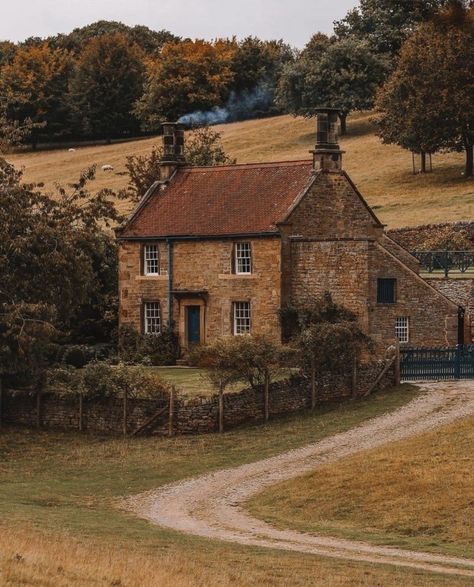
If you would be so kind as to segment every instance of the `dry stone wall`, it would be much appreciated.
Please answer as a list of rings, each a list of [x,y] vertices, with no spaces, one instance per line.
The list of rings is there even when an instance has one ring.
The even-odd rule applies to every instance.
[[[218,396],[187,399],[178,396],[174,403],[173,434],[200,434],[218,431]],[[318,400],[320,404],[346,401],[351,398],[363,396],[371,387],[385,365],[381,361],[359,368],[356,389],[352,390],[352,375],[327,375],[318,379]],[[107,434],[121,434],[123,429],[123,401],[119,398],[109,398],[101,401],[93,400],[83,402],[83,431]],[[224,394],[224,423],[226,429],[263,420],[263,390],[246,389],[239,392]],[[44,394],[41,399],[39,419],[42,429],[79,430],[79,409],[78,398],[71,396],[59,396],[52,394]],[[309,382],[301,378],[292,379],[272,384],[270,391],[270,416],[275,417],[309,409],[311,395]],[[4,394],[2,405],[2,423],[35,427],[38,421],[36,395],[27,391],[9,391]],[[127,430],[131,433],[145,423],[148,418],[167,405],[165,400],[128,399]],[[167,409],[152,433],[157,435],[167,435],[169,431],[169,415]],[[378,384],[378,390],[390,387],[394,384],[395,372],[391,367]]]

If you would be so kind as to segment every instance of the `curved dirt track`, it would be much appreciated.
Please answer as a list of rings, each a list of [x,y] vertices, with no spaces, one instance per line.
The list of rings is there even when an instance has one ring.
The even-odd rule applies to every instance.
[[[426,392],[400,409],[365,422],[353,429],[274,457],[171,484],[157,490],[128,498],[126,507],[155,524],[199,536],[244,544],[313,554],[348,560],[396,565],[446,574],[470,576],[474,577],[474,560],[380,546],[348,540],[305,533],[293,530],[280,530],[252,516],[244,510],[244,502],[268,486],[303,474],[349,455],[413,436],[464,417],[474,414],[474,381],[427,383],[419,385]]]

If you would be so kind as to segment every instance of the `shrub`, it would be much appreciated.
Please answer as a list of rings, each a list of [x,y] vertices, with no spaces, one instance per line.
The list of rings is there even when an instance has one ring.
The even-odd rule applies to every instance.
[[[145,335],[141,334],[134,329],[128,326],[121,326],[119,333],[119,352],[121,360],[128,363],[139,364],[146,364],[155,366],[174,365],[179,355],[179,344],[177,335],[173,332],[165,331],[158,335]]]
[[[85,398],[104,399],[111,397],[123,397],[125,393],[131,398],[142,398],[155,399],[169,394],[171,386],[162,380],[158,375],[142,368],[121,364],[113,366],[108,363],[96,361],[88,364],[80,369],[64,366],[48,371],[48,389],[61,395],[80,394]]]
[[[263,386],[264,396],[265,420],[269,418],[269,387],[272,379],[281,372],[282,367],[287,365],[293,353],[290,348],[284,347],[265,336],[242,336],[217,340],[213,344],[196,348],[192,356],[193,361],[202,367],[208,369],[210,381],[219,393],[221,405],[222,403],[222,395],[229,384],[236,381],[247,381],[254,389]],[[220,430],[223,425],[220,421]]]

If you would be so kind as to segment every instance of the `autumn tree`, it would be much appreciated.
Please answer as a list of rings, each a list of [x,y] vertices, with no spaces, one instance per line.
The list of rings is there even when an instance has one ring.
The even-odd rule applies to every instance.
[[[177,42],[164,45],[159,58],[150,63],[143,97],[139,101],[135,111],[146,128],[155,129],[165,120],[176,120],[187,113],[200,110],[206,110],[214,106],[222,105],[228,96],[229,85],[233,78],[230,61],[233,51],[232,44],[224,43],[216,45],[201,40]]]
[[[68,107],[66,98],[68,81],[72,65],[71,58],[66,51],[59,49],[52,49],[48,43],[44,42],[38,45],[22,48],[18,48],[12,60],[2,67],[0,71],[0,95],[6,107],[7,116],[10,121],[16,120],[22,122],[28,119],[36,124],[31,133],[31,140],[34,146],[42,135],[48,138],[61,136],[65,131],[67,125]]]
[[[356,110],[364,110],[372,107],[376,90],[384,78],[386,67],[384,60],[377,56],[364,41],[349,38],[338,41],[332,41],[321,34],[312,39],[301,55],[297,62],[286,67],[280,80],[277,98],[279,103],[288,111],[296,115],[313,116],[316,108],[323,106],[330,106],[340,109],[341,135],[346,133],[346,119],[349,112]]]
[[[209,127],[201,127],[193,130],[188,134],[185,145],[185,156],[186,164],[190,166],[204,166],[234,164],[236,161],[227,155],[221,141],[222,134]],[[154,146],[149,154],[140,156],[127,156],[126,166],[129,176],[129,191],[133,199],[137,200],[141,198],[149,188],[160,176],[160,165],[162,157],[162,149]]]
[[[53,46],[67,49],[75,54],[80,54],[86,45],[92,40],[104,36],[108,36],[118,34],[125,36],[131,44],[138,45],[146,54],[153,55],[158,54],[165,43],[179,40],[180,39],[168,31],[164,30],[156,31],[142,25],[130,26],[120,22],[101,20],[82,27],[76,28],[70,33],[57,35],[48,38],[48,42]]]
[[[126,36],[119,34],[101,36],[91,40],[81,53],[71,79],[69,97],[76,124],[82,134],[106,139],[109,143],[111,138],[138,132],[139,124],[132,111],[135,103],[142,93],[144,77],[143,55],[138,47],[129,43]]]
[[[458,151],[464,150],[466,155],[465,176],[470,178],[473,174],[474,108],[473,94],[474,88],[474,8],[467,9],[461,2],[454,2],[448,10],[442,12],[433,22],[423,24],[403,46],[398,66],[380,93],[377,101],[379,134],[384,142],[397,144],[418,153],[433,152],[443,149]]]

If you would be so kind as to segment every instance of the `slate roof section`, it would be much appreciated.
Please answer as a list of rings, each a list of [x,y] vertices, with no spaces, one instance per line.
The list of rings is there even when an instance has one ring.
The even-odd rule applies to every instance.
[[[119,233],[119,238],[203,237],[277,233],[277,223],[283,219],[294,202],[309,185],[313,177],[312,161],[285,162],[206,167],[180,167],[164,190],[157,189],[136,210],[128,222]]]

